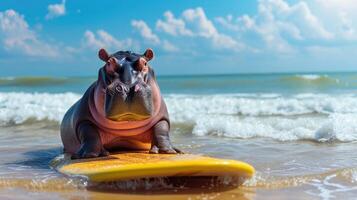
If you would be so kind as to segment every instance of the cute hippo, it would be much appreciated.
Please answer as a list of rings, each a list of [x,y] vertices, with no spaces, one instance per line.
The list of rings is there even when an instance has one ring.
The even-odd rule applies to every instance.
[[[144,54],[140,55],[129,51],[118,51],[110,56],[105,49],[99,49],[98,57],[106,64],[99,70],[98,78],[87,90],[81,99],[76,102],[66,113],[61,124],[61,137],[64,147],[64,152],[71,155],[72,159],[83,158],[90,158],[109,155],[109,152],[121,149],[144,150],[149,150],[150,153],[168,153],[170,154],[181,153],[181,151],[173,146],[169,138],[170,122],[166,106],[159,89],[153,69],[147,64],[154,56],[153,49],[147,49]]]

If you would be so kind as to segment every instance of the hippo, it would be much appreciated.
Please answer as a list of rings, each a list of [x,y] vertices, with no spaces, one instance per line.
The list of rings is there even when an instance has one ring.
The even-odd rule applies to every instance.
[[[147,63],[154,58],[153,50],[149,48],[143,54],[139,54],[128,51],[119,51],[111,55],[104,49],[100,49],[98,53],[99,58],[106,63],[99,70],[97,80],[88,88],[84,94],[65,114],[61,123],[60,132],[62,141],[64,148],[64,153],[70,154],[72,159],[101,157],[110,155],[110,152],[117,151],[122,149],[129,150],[146,150],[150,153],[163,153],[170,154],[183,153],[172,145],[169,135],[170,129],[170,122],[167,108],[157,83],[154,71]]]

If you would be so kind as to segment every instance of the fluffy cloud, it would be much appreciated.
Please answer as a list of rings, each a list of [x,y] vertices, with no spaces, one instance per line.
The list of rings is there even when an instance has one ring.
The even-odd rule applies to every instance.
[[[178,48],[168,41],[166,40],[161,40],[157,35],[153,33],[152,29],[142,20],[133,20],[131,23],[131,24],[140,34],[145,40],[154,45],[160,46],[161,47],[166,51],[173,52],[178,50]]]
[[[84,45],[93,49],[106,48],[113,50],[123,49],[127,49],[131,47],[133,47],[133,43],[132,39],[119,40],[117,39],[107,32],[103,30],[98,30],[97,29],[96,34],[90,30],[86,30],[84,34]]]
[[[162,43],[162,48],[167,51],[170,52],[177,52],[179,49],[174,45],[168,41],[167,40],[163,40]]]
[[[24,17],[15,11],[10,9],[0,13],[0,42],[2,42],[4,48],[8,51],[12,51],[18,53],[22,53],[26,55],[33,56],[50,57],[54,57],[58,55],[58,51],[56,47],[52,46],[45,42],[40,40],[34,31],[30,29],[29,24],[25,21]]]
[[[338,17],[341,21],[341,33],[343,38],[347,39],[356,40],[357,38],[357,36],[356,31],[354,27],[353,22],[349,16],[347,12],[340,12]]]
[[[355,12],[357,5],[354,0],[323,0],[301,1],[296,3],[290,4],[285,0],[260,0],[258,3],[258,13],[253,16],[245,15],[234,18],[231,14],[224,17],[218,17],[214,20],[223,27],[238,34],[242,34],[243,32],[259,34],[262,39],[270,46],[285,47],[280,49],[284,51],[287,49],[292,48],[291,43],[302,43],[309,44],[310,41],[316,45],[326,43],[340,42],[346,40],[357,40],[357,34],[356,30],[357,26],[357,13]]]
[[[346,12],[354,11],[357,9],[357,5],[355,0],[314,0],[320,7],[324,7],[330,9],[341,10],[348,11]]]
[[[271,15],[279,20],[276,20],[284,25],[289,26],[295,28],[301,32],[303,38],[314,39],[331,39],[334,37],[333,33],[326,30],[321,20],[318,19],[312,12],[307,3],[302,1],[296,4],[290,6],[288,3],[282,0],[265,0],[260,2],[260,10],[261,14]]]
[[[217,23],[228,29],[239,32],[237,33],[242,35],[242,32],[255,33],[259,35],[269,48],[283,52],[289,52],[293,50],[293,48],[289,43],[289,41],[317,40],[318,41],[325,40],[329,41],[335,37],[333,33],[327,30],[322,22],[313,13],[307,3],[303,1],[290,5],[283,0],[260,0],[258,6],[258,14],[252,17],[247,15],[240,16],[235,19],[230,15],[225,18],[220,17],[216,19]]]
[[[191,24],[191,28],[195,30],[192,31],[197,35],[208,38],[216,36],[218,33],[215,27],[211,21],[206,17],[204,10],[200,7],[199,7],[195,9],[188,9],[183,12],[182,15],[186,22],[190,23]]]
[[[58,4],[52,4],[48,5],[48,12],[45,18],[48,20],[51,19],[61,16],[62,16],[66,14],[65,2],[67,1],[63,0],[62,1],[62,2]]]
[[[357,5],[355,0],[315,0],[309,2],[310,7],[316,11],[319,18],[323,19],[330,30],[334,31],[336,40],[357,40],[357,35],[356,31],[357,25],[357,15],[356,8],[357,10]]]
[[[199,37],[204,38],[210,40],[215,48],[219,49],[223,48],[224,49],[237,50],[242,48],[242,44],[239,43],[231,37],[227,35],[218,32],[212,21],[207,18],[204,10],[200,7],[193,9],[188,9],[182,12],[181,18],[175,18],[173,14],[169,11],[164,12],[164,20],[158,20],[156,24],[157,29],[166,33],[173,36],[180,36]]]
[[[191,31],[186,28],[186,26],[185,22],[181,19],[176,19],[171,11],[166,11],[164,14],[165,20],[161,20],[159,19],[156,24],[156,28],[159,30],[161,30],[171,35],[175,36],[179,35],[183,35],[192,36],[193,34]]]
[[[215,20],[217,23],[221,25],[227,29],[235,31],[237,31],[241,30],[240,27],[235,24],[233,20],[234,20],[233,15],[230,14],[225,17],[217,17]]]
[[[160,42],[160,40],[158,36],[154,34],[147,24],[144,21],[140,20],[133,20],[131,23],[132,26],[139,31],[140,35],[145,39],[155,44],[161,43]]]

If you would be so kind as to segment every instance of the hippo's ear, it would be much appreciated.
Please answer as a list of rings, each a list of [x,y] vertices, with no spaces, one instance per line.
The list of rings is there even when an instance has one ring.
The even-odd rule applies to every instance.
[[[109,55],[106,50],[102,48],[102,49],[99,50],[98,55],[99,57],[102,61],[107,62],[109,59]]]
[[[150,48],[149,48],[145,51],[144,56],[145,56],[147,61],[149,61],[154,57],[154,53],[152,49]]]

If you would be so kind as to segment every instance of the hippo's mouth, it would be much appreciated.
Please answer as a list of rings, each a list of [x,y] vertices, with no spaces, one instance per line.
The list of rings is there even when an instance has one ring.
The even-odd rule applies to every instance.
[[[143,90],[139,92],[134,93],[130,92],[128,94],[124,94],[106,95],[105,102],[105,113],[107,118],[114,121],[138,121],[147,119],[151,117],[153,112],[153,101],[151,93],[151,90]]]
[[[138,121],[147,119],[151,117],[151,115],[145,115],[129,112],[125,112],[127,113],[118,114],[113,116],[107,117],[110,119],[116,121]]]

